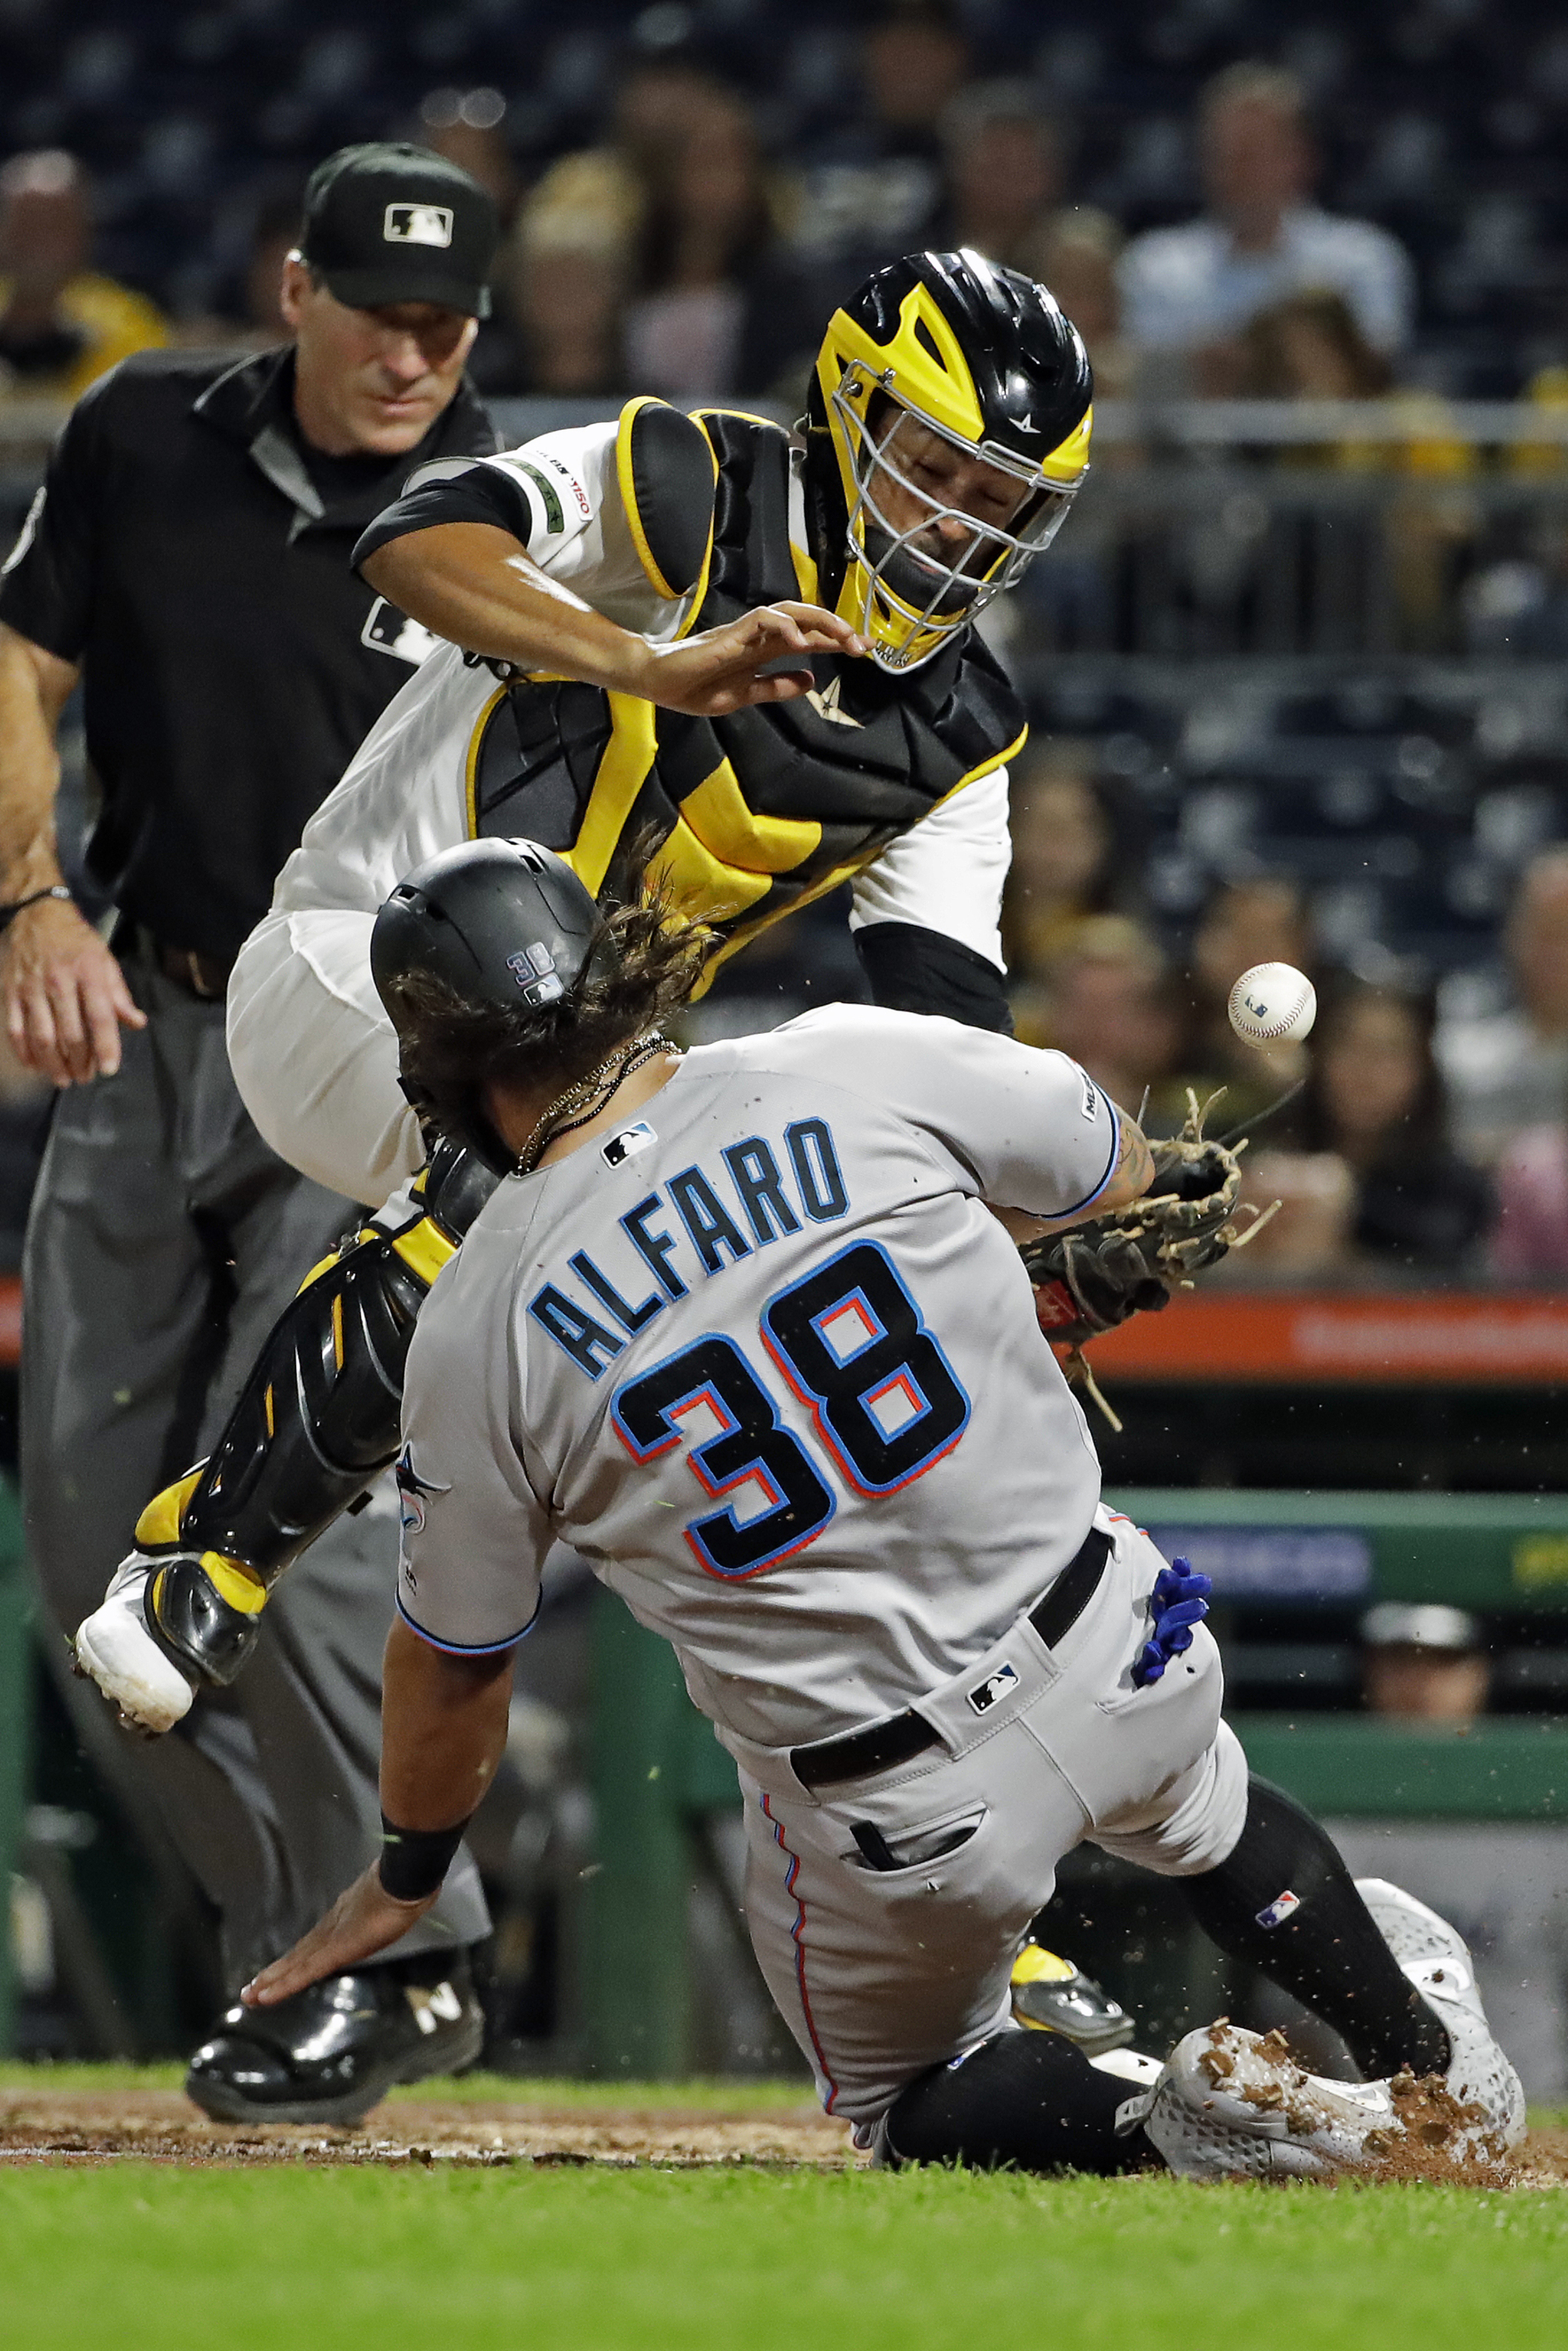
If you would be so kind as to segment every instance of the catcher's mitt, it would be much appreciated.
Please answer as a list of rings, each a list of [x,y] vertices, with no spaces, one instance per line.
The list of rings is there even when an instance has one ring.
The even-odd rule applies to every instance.
[[[1177,1136],[1151,1144],[1156,1175],[1149,1191],[1127,1209],[1025,1245],[1021,1254],[1036,1290],[1040,1323],[1050,1339],[1076,1347],[1126,1321],[1134,1312],[1163,1310],[1174,1290],[1256,1231],[1258,1222],[1239,1232],[1235,1223],[1240,1176],[1239,1152],[1203,1136],[1204,1112],[1189,1091],[1187,1119]]]

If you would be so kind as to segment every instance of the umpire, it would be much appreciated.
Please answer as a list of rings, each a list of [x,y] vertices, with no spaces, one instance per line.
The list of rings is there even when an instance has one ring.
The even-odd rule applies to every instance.
[[[22,1390],[22,1481],[30,1554],[48,1614],[67,1630],[96,1602],[143,1499],[209,1448],[244,1373],[305,1266],[329,1251],[356,1213],[266,1148],[235,1092],[225,1050],[225,985],[240,944],[268,909],[275,876],[365,734],[434,640],[364,587],[349,567],[355,539],[422,465],[492,450],[488,420],[464,376],[497,234],[491,199],[465,172],[412,145],[344,149],[316,170],[281,292],[293,345],[250,359],[160,351],[129,360],[88,392],[71,414],[0,585],[0,985],[16,1051],[61,1089],[26,1237]],[[156,1746],[120,1742],[114,1764],[134,1810],[152,1804],[221,1917],[225,1973],[235,1986],[298,1938],[378,1844],[379,1661],[392,1606],[396,1526],[375,1508],[316,1546],[269,1611],[253,1670]],[[351,2120],[394,2082],[448,2069],[476,2053],[480,2029],[465,1951],[489,1925],[472,1862],[387,1962],[332,1980],[256,2026],[230,2010],[193,2060],[187,2087],[207,2112],[236,2120]],[[88,869],[119,910],[108,946],[70,902],[55,848],[56,724],[79,675],[89,761],[102,796]]]

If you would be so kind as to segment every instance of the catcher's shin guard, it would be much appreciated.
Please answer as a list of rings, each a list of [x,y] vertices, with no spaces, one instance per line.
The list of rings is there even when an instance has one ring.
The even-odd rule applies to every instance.
[[[209,1458],[149,1504],[136,1528],[137,1550],[150,1564],[144,1607],[149,1631],[167,1655],[196,1681],[227,1686],[255,1647],[268,1592],[293,1561],[357,1499],[397,1455],[403,1371],[417,1316],[428,1288],[495,1187],[497,1178],[469,1153],[444,1141],[419,1183],[426,1211],[394,1231],[367,1226],[314,1270],[275,1325]]]

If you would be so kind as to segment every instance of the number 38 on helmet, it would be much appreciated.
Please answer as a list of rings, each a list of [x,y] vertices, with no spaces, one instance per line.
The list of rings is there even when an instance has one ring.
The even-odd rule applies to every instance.
[[[830,320],[810,391],[807,469],[818,549],[842,552],[842,577],[830,553],[821,597],[866,635],[880,666],[901,673],[921,665],[1007,588],[1058,532],[1087,470],[1092,418],[1092,375],[1081,337],[1044,287],[970,250],[912,255],[873,274]]]

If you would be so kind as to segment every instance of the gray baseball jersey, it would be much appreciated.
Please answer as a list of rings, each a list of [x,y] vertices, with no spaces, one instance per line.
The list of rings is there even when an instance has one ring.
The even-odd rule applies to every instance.
[[[1118,1157],[1118,1117],[1105,1095],[1067,1058],[934,1018],[835,1006],[760,1036],[699,1048],[625,1131],[499,1189],[433,1290],[409,1354],[404,1408],[404,1540],[398,1603],[412,1626],[440,1646],[470,1652],[508,1646],[532,1619],[545,1552],[563,1539],[679,1654],[694,1700],[733,1740],[771,1746],[825,1738],[902,1709],[984,1655],[1079,1549],[1099,1500],[1100,1471],[1082,1415],[1038,1327],[1019,1253],[984,1201],[1059,1217],[1087,1209],[1107,1185]]]

